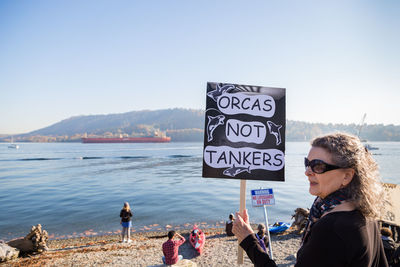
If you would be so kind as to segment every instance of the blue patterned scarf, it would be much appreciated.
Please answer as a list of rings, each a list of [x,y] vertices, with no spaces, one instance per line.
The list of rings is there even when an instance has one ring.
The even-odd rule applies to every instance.
[[[345,192],[344,190],[340,189],[332,193],[323,199],[319,198],[321,197],[316,197],[311,207],[308,221],[305,229],[306,229],[302,238],[302,243],[304,242],[311,228],[314,224],[316,222],[322,217],[322,215],[331,210],[342,203],[344,201],[349,198]]]

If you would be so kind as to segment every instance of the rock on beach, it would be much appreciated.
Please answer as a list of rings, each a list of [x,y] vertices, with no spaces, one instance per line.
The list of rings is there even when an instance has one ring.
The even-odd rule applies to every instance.
[[[11,247],[5,243],[0,241],[0,262],[6,261],[17,258],[19,254],[19,251],[16,249],[12,247]]]
[[[2,264],[2,266],[163,266],[161,257],[163,256],[161,245],[167,240],[167,232],[158,231],[160,232],[147,232],[135,233],[131,235],[133,243],[120,243],[120,235],[115,235],[84,237],[59,240],[50,240],[48,243],[49,250],[42,254],[24,258],[20,258],[8,261]],[[227,237],[223,228],[209,228],[203,229],[206,234],[206,242],[203,254],[199,256],[187,240],[179,249],[179,254],[199,266],[253,266],[250,260],[244,252],[244,264],[241,265],[237,264],[237,255],[238,245],[236,237]],[[274,259],[280,267],[293,266],[295,262],[295,256],[300,244],[300,236],[291,231],[288,231],[280,235],[271,235],[273,253]],[[189,234],[189,230],[185,230],[180,233],[188,240]]]

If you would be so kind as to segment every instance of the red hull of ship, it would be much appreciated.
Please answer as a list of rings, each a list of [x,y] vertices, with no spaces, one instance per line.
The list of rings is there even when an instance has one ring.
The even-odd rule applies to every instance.
[[[172,138],[168,137],[126,137],[124,138],[82,138],[82,143],[161,143],[170,142]]]

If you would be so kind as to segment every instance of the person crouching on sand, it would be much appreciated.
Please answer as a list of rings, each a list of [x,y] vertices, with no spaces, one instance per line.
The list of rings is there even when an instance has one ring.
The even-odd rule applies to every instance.
[[[234,236],[234,235],[232,231],[233,223],[234,219],[234,215],[232,213],[229,215],[229,219],[226,223],[226,228],[225,228],[227,236]]]
[[[177,263],[178,261],[183,259],[183,255],[178,255],[179,246],[180,246],[186,241],[184,237],[172,230],[168,232],[168,242],[167,240],[164,244],[163,242],[162,248],[164,256],[162,258],[164,264],[168,265],[172,265]],[[181,240],[174,240],[173,241],[174,237],[176,237],[180,239]]]
[[[131,211],[130,206],[128,202],[125,202],[123,207],[120,213],[121,220],[120,223],[122,226],[122,231],[121,238],[122,238],[121,242],[125,243],[126,242],[131,243],[132,241],[130,238],[131,218],[133,216]]]

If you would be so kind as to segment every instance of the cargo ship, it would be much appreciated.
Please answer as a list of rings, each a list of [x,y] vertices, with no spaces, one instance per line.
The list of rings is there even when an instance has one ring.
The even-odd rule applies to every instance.
[[[116,137],[84,137],[81,139],[83,144],[84,143],[163,143],[170,142],[172,137],[154,135],[156,136],[140,137],[122,137],[124,136]]]

